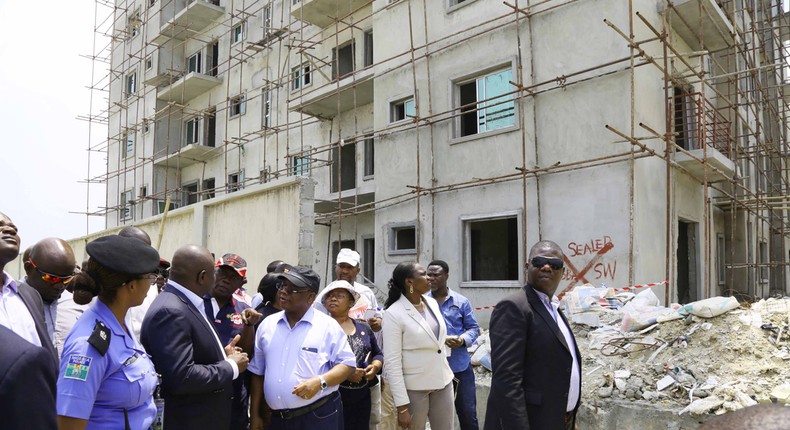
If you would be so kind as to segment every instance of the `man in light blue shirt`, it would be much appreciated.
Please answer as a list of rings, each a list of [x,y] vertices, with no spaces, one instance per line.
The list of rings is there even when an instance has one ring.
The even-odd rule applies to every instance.
[[[337,386],[349,377],[356,368],[356,360],[343,329],[330,317],[311,308],[319,289],[320,278],[313,270],[302,266],[296,266],[277,276],[282,280],[278,299],[283,310],[264,320],[259,327],[256,335],[254,355],[248,370],[253,374],[250,387],[251,403],[251,430],[261,430],[266,422],[268,430],[305,429],[339,430],[343,428],[343,408]],[[270,424],[268,416],[261,417],[260,408],[262,400],[271,412]]]
[[[478,422],[476,412],[476,390],[474,374],[471,364],[471,360],[466,348],[470,346],[479,336],[479,325],[474,315],[472,307],[468,299],[462,295],[449,289],[447,282],[449,275],[449,265],[443,260],[434,260],[428,265],[427,272],[428,281],[431,288],[430,294],[438,303],[447,327],[447,335],[446,345],[451,348],[451,354],[448,358],[448,362],[456,378],[459,382],[455,402],[456,412],[458,417],[461,430],[478,430]]]

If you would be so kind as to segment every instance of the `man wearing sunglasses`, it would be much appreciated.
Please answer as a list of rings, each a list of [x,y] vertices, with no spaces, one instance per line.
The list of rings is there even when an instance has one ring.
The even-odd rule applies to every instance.
[[[558,301],[554,296],[563,274],[563,254],[556,242],[542,241],[534,245],[529,253],[528,282],[519,292],[510,295],[497,304],[490,321],[491,354],[493,373],[484,430],[536,429],[547,430],[569,430],[575,428],[575,417],[580,403],[581,369],[580,354],[568,322],[558,307]]]
[[[23,283],[28,285],[38,292],[43,302],[44,317],[48,335],[59,356],[66,337],[82,313],[87,309],[87,305],[79,305],[74,303],[71,292],[66,291],[66,286],[76,274],[76,260],[72,249],[63,239],[53,238],[47,238],[38,242],[32,247],[24,260],[24,268],[27,275]]]

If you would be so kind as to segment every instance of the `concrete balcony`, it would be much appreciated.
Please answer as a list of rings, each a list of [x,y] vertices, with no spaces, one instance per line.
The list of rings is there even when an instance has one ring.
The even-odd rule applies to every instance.
[[[222,79],[217,77],[211,76],[196,72],[190,72],[182,77],[172,84],[158,92],[157,99],[165,101],[174,101],[178,103],[185,103],[206,92],[222,83]]]
[[[185,40],[206,29],[211,23],[224,15],[224,7],[219,6],[219,0],[192,0],[180,11],[171,19],[165,22],[161,27],[159,33],[152,41],[154,44],[161,45],[170,39]]]
[[[341,113],[373,102],[374,90],[374,72],[372,67],[361,71],[352,73],[338,80],[333,81],[315,89],[303,89],[304,93],[293,92],[291,102],[292,110],[321,118],[332,118]]]
[[[671,15],[672,30],[684,40],[693,50],[701,49],[699,24],[702,23],[701,36],[706,50],[718,50],[732,45],[734,32],[732,24],[716,1],[712,0],[675,0],[668,11]],[[659,2],[658,6],[659,12],[663,7],[663,2]],[[702,3],[701,13],[699,3]]]
[[[336,212],[340,209],[349,209],[375,202],[375,183],[372,181],[362,182],[358,187],[343,191],[340,193],[336,192],[322,195],[316,195],[314,209],[317,214],[323,214]]]
[[[716,182],[725,181],[733,178],[736,171],[732,150],[733,140],[731,134],[731,124],[720,111],[699,93],[682,93],[671,96],[673,109],[673,118],[675,144],[684,149],[686,153],[678,150],[673,154],[673,160],[701,180],[706,174],[707,168],[707,182]]]
[[[183,168],[198,163],[204,162],[219,155],[220,149],[213,147],[200,144],[189,144],[182,147],[174,153],[163,156],[154,160],[154,164],[158,166],[180,167]]]
[[[304,21],[322,28],[324,28],[334,23],[336,19],[342,18],[350,14],[364,6],[370,4],[372,0],[302,0],[291,7],[291,15],[295,18]]]

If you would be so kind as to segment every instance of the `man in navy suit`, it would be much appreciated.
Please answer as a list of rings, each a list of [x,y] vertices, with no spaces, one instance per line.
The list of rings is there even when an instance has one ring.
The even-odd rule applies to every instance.
[[[153,302],[143,321],[141,332],[141,341],[147,352],[151,355],[157,371],[162,375],[162,392],[165,402],[164,427],[170,430],[206,428],[205,429],[229,429],[231,422],[231,400],[233,392],[232,383],[247,367],[249,360],[246,353],[242,353],[235,345],[237,338],[227,346],[222,345],[212,325],[205,316],[203,297],[213,288],[215,280],[213,258],[207,249],[194,245],[187,245],[178,249],[174,255],[168,284]]]
[[[56,369],[49,351],[33,345],[4,326],[0,326],[0,397],[0,416],[2,420],[2,428],[7,430],[40,429],[53,429],[57,428],[55,407]]]
[[[562,277],[563,253],[556,243],[542,240],[531,248],[528,269],[528,283],[522,289],[499,302],[492,314],[490,325],[491,354],[493,373],[485,423],[485,430],[535,429],[540,430],[569,430],[575,428],[575,418],[580,402],[581,380],[581,364],[579,351],[567,320],[558,308],[558,300],[553,296]]]

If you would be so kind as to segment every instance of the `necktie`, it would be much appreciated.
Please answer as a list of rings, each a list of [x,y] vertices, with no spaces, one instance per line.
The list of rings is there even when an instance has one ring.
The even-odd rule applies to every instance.
[[[215,315],[213,315],[213,309],[212,305],[211,300],[210,298],[204,297],[203,302],[204,300],[204,306],[205,312],[209,322],[213,322],[215,318]]]

